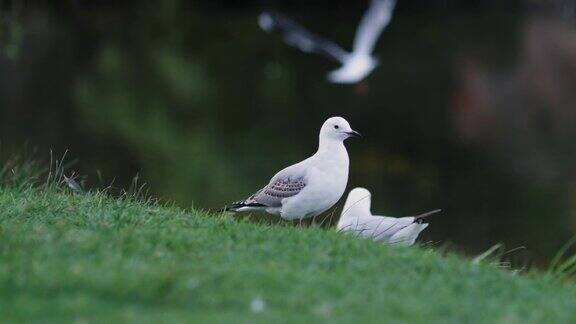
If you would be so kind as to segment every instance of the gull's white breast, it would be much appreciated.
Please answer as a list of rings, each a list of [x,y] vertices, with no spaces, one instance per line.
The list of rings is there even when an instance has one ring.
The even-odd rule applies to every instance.
[[[344,148],[343,152],[333,152],[332,154],[315,159],[310,163],[306,178],[307,185],[298,195],[284,199],[280,217],[289,220],[307,217],[315,216],[325,211],[336,203],[342,196],[346,188],[348,177],[349,161],[347,153]]]

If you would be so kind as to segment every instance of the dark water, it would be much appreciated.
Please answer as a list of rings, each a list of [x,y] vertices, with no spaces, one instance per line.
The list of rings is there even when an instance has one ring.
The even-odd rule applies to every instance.
[[[303,54],[284,45],[277,37],[262,32],[256,24],[258,3],[206,2],[194,5],[168,1],[156,5],[77,2],[53,5],[32,2],[25,5],[15,2],[2,2],[0,62],[0,137],[3,153],[23,151],[23,146],[38,148],[37,157],[46,159],[51,148],[58,157],[67,149],[75,171],[85,175],[85,186],[127,186],[136,174],[147,183],[153,195],[189,207],[215,209],[247,195],[265,183],[274,172],[315,152],[319,127],[326,117],[344,115],[365,138],[347,142],[351,158],[349,187],[362,186],[373,191],[373,211],[398,216],[442,207],[444,213],[433,218],[423,240],[451,243],[460,249],[476,254],[501,241],[509,248],[525,246],[528,261],[545,262],[576,232],[576,105],[576,31],[572,11],[535,7],[480,5],[451,5],[444,1],[400,3],[392,24],[381,37],[376,51],[382,64],[365,82],[351,87],[326,83],[325,73],[337,66],[322,57]],[[320,5],[272,3],[266,5],[284,12],[321,34],[349,47],[364,6],[340,1],[328,11]]]

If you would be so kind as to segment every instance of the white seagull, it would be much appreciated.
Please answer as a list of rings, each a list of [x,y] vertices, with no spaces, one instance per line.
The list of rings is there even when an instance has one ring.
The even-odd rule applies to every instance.
[[[440,210],[435,210],[416,216],[404,217],[398,218],[374,215],[370,212],[371,200],[371,194],[367,189],[361,188],[354,188],[348,195],[344,208],[336,228],[340,232],[356,233],[357,235],[388,243],[410,246],[414,243],[418,236],[428,225],[427,223],[421,223],[424,217],[440,212]]]
[[[332,117],[325,121],[320,130],[318,151],[307,159],[282,170],[275,175],[266,186],[245,200],[234,203],[225,210],[242,212],[247,211],[263,210],[273,215],[277,215],[286,220],[301,219],[318,215],[330,208],[340,199],[344,192],[348,181],[349,159],[347,151],[344,145],[344,140],[352,136],[359,136],[360,134],[352,129],[347,121],[340,117]]]
[[[259,15],[258,22],[261,28],[269,32],[277,31],[282,35],[285,42],[290,45],[296,47],[305,52],[313,52],[327,56],[341,63],[341,67],[328,73],[329,81],[335,83],[356,83],[368,76],[379,63],[378,59],[371,55],[373,51],[378,38],[391,19],[396,0],[372,0],[357,29],[352,52],[347,52],[334,42],[321,38],[290,19],[278,13],[264,12]]]

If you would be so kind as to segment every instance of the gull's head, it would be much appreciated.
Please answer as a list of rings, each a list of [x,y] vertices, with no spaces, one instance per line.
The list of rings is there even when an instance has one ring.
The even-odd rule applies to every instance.
[[[320,131],[320,139],[330,139],[339,141],[343,141],[348,138],[354,136],[358,137],[362,135],[352,129],[350,125],[344,118],[340,117],[331,117],[325,121]]]
[[[371,215],[370,209],[371,205],[371,193],[365,188],[358,187],[353,189],[349,193],[342,211],[341,218],[359,217],[360,216]]]
[[[274,29],[274,21],[270,13],[266,12],[262,12],[258,17],[258,23],[261,28],[265,31],[270,32]]]

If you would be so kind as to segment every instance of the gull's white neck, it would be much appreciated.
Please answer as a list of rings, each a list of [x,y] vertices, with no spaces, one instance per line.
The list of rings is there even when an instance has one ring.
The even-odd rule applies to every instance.
[[[335,172],[342,173],[343,177],[347,179],[348,174],[349,160],[348,153],[342,140],[330,138],[322,138],[321,136],[318,149],[314,156],[316,160],[316,165],[327,170],[334,168]]]
[[[343,152],[347,155],[347,152],[344,144],[342,140],[326,137],[324,137],[320,136],[318,150],[316,154],[318,155],[329,154],[337,154]]]

